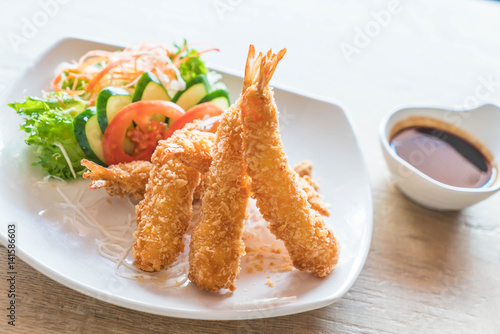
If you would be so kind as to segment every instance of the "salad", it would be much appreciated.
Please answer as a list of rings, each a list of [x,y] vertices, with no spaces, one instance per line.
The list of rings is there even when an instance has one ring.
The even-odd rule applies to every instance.
[[[185,40],[182,45],[175,45],[170,49],[162,45],[152,45],[144,44],[113,52],[98,50],[89,51],[77,61],[61,64],[51,84],[51,91],[43,93],[42,97],[27,96],[25,101],[8,104],[24,119],[19,129],[26,132],[25,142],[33,148],[38,160],[34,165],[39,165],[51,175],[63,179],[76,178],[86,170],[79,162],[83,159],[91,160],[101,165],[108,165],[139,160],[149,160],[157,145],[158,141],[170,137],[175,130],[196,119],[220,115],[230,104],[227,88],[220,80],[222,75],[208,70],[199,55],[218,49],[196,51]]]

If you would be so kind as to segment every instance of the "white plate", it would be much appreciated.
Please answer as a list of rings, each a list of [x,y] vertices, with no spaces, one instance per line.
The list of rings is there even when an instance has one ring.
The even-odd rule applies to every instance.
[[[351,287],[363,267],[370,245],[372,230],[372,206],[369,182],[364,162],[354,134],[347,117],[338,105],[307,94],[300,94],[287,89],[274,88],[280,115],[281,133],[291,164],[307,158],[314,163],[313,177],[320,181],[320,192],[331,205],[333,215],[326,221],[333,229],[341,245],[341,253],[339,263],[328,277],[322,279],[295,270],[284,273],[256,272],[251,274],[242,269],[235,293],[211,294],[199,291],[195,284],[189,283],[179,287],[162,289],[155,284],[120,277],[115,274],[115,264],[98,254],[94,233],[83,228],[79,231],[62,218],[61,197],[53,188],[39,187],[37,183],[44,175],[39,168],[30,166],[32,159],[23,140],[23,133],[17,129],[20,119],[6,104],[15,101],[22,101],[25,95],[39,96],[42,89],[48,90],[54,69],[61,61],[77,59],[90,49],[115,50],[115,46],[68,37],[58,42],[39,58],[0,101],[3,119],[0,125],[0,188],[2,220],[0,226],[1,244],[6,245],[7,224],[17,223],[17,255],[30,265],[49,277],[71,288],[90,296],[124,307],[150,313],[184,318],[222,320],[272,317],[302,312],[326,306],[340,299]],[[110,206],[100,212],[110,221],[119,220],[134,210],[124,200],[113,199]],[[232,74],[219,68],[214,68],[224,75],[223,81],[228,85],[232,99],[238,96],[242,82],[241,76]],[[72,182],[62,190],[71,197],[75,190],[89,184],[86,180]],[[266,284],[268,274],[275,284],[272,288]]]

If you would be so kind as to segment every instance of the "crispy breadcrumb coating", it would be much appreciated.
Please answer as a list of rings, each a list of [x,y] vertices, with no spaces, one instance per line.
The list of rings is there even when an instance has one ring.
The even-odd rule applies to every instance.
[[[182,240],[193,214],[191,209],[194,189],[199,184],[199,173],[196,169],[188,167],[177,161],[170,160],[163,164],[157,162],[159,157],[153,157],[153,166],[144,199],[136,207],[137,230],[134,234],[135,240],[133,247],[134,265],[139,268],[146,271],[159,271],[174,262],[176,258],[184,249],[184,244]]]
[[[240,270],[240,259],[245,253],[245,247],[242,238],[250,190],[249,181],[243,156],[242,129],[241,123],[240,98],[223,114],[217,130],[215,143],[212,152],[212,164],[208,173],[204,175],[204,195],[202,201],[202,214],[201,219],[196,225],[191,238],[189,260],[190,266],[189,279],[197,284],[199,288],[214,292],[224,288],[235,291],[235,280]],[[254,61],[254,49],[251,45],[248,54],[242,91],[245,91],[253,79],[261,61],[261,55]]]
[[[183,238],[193,214],[192,209],[193,194],[200,181],[200,174],[197,169],[191,167],[180,161],[169,156],[179,153],[179,144],[200,136],[188,127],[177,131],[168,140],[160,141],[152,157],[152,166],[144,198],[136,207],[137,230],[134,234],[135,240],[133,247],[134,265],[145,271],[159,271],[174,262],[176,258],[184,249]],[[199,163],[196,159],[193,163]]]
[[[82,176],[91,180],[90,189],[96,189],[105,188],[110,196],[118,196],[122,197],[127,196],[139,200],[143,199],[152,164],[146,161],[136,161],[112,165],[107,168],[103,167],[85,159],[83,159],[81,163],[90,170]],[[172,154],[172,158],[178,157],[182,162],[197,169],[202,173],[207,173],[211,160],[210,150],[212,146],[215,135],[211,133],[204,133],[200,136],[194,137],[189,145],[182,146],[183,150],[175,149]],[[317,191],[318,187],[317,183],[312,180],[308,173],[301,175],[301,182],[312,207],[323,215],[327,216],[331,215],[328,208]],[[203,181],[195,190],[194,197],[195,201],[201,199],[203,191]],[[293,168],[302,170],[307,161],[303,161]],[[187,144],[186,140],[183,144]]]
[[[322,217],[317,211],[313,210],[297,173],[289,166],[278,129],[278,113],[273,94],[268,84],[278,62],[284,54],[283,50],[277,55],[272,55],[268,53],[262,65],[255,84],[248,88],[242,98],[242,113],[244,154],[247,165],[247,172],[252,180],[252,187],[260,212],[269,223],[270,228],[277,238],[283,240],[296,269],[312,272],[319,277],[323,277],[330,273],[338,260],[339,248],[333,233],[325,224]]]
[[[89,189],[96,189],[105,188],[110,196],[118,196],[122,197],[127,196],[139,200],[143,200],[152,164],[146,161],[136,161],[112,165],[107,168],[103,167],[85,159],[80,163],[89,169],[82,177],[92,180]],[[214,133],[198,131],[196,122],[185,125],[185,131],[183,136],[176,136],[176,142],[169,145],[167,157],[174,158],[187,165],[197,169],[202,174],[207,172],[212,160],[210,152],[215,138]],[[330,215],[328,208],[317,191],[318,187],[316,183],[311,179],[312,164],[309,160],[305,160],[293,167],[301,177],[301,182],[313,209],[326,216]],[[201,199],[202,193],[202,183],[196,189],[194,195],[194,199]]]
[[[307,200],[310,204],[312,209],[318,211],[322,215],[326,216],[330,216],[330,212],[328,208],[317,191],[317,184],[312,180],[310,176],[305,175],[301,177],[298,177],[298,180],[306,194]]]
[[[180,130],[176,131],[175,138],[169,141],[167,146],[165,141],[159,143],[159,145],[166,145],[163,149],[164,159],[175,159],[186,165],[196,169],[203,174],[207,172],[212,162],[211,150],[215,140],[215,134],[210,132],[198,131],[196,123],[189,123]]]
[[[190,264],[189,279],[197,284],[199,288],[214,292],[224,288],[235,291],[235,280],[240,270],[240,257],[245,254],[242,236],[247,205],[250,192],[243,159],[239,105],[238,102],[224,113],[217,131],[215,144],[212,150],[212,164],[208,173],[204,175],[204,194],[202,200],[202,217],[195,227],[191,239],[189,259]]]
[[[309,177],[312,175],[312,171],[313,165],[311,161],[307,160],[304,160],[294,166],[294,169],[300,177],[306,176],[310,176]]]
[[[330,212],[327,206],[317,191],[319,188],[318,184],[311,178],[313,165],[309,160],[305,160],[294,166],[294,169],[300,177],[299,179],[307,195],[308,201],[313,209],[317,211],[321,214],[325,216],[330,216]]]
[[[127,163],[120,163],[106,168],[87,160],[83,159],[80,163],[89,169],[82,177],[92,180],[89,189],[96,189],[105,188],[110,196],[131,197],[138,200],[143,200],[150,173],[152,166],[151,162],[145,161],[134,161]],[[215,139],[215,134],[208,132],[204,132],[196,130],[197,125],[189,122],[169,143],[168,147],[165,148],[164,159],[174,158],[188,166],[192,167],[203,173],[207,172],[212,160],[210,153],[211,148]],[[201,186],[195,190],[195,198],[201,198]]]
[[[152,164],[146,161],[136,161],[112,165],[107,168],[103,167],[85,159],[80,163],[89,169],[82,177],[92,180],[89,189],[96,189],[105,188],[110,196],[118,196],[122,197],[127,196],[139,200],[143,199]],[[202,135],[194,137],[191,143],[184,141],[180,143],[181,149],[177,148],[171,152],[173,158],[177,158],[186,164],[197,169],[202,173],[207,173],[211,160],[210,150],[212,146],[215,135],[211,133],[202,132]],[[331,215],[328,208],[317,191],[318,187],[317,183],[312,180],[310,176],[312,166],[309,161],[303,161],[293,168],[297,171],[307,171],[301,175],[301,182],[312,207],[323,215],[327,216]],[[201,199],[203,191],[203,182],[195,189],[194,197],[195,201]]]
[[[83,174],[83,177],[91,180],[90,189],[96,189],[105,188],[110,196],[118,196],[122,197],[127,196],[136,199],[143,199],[145,190],[149,177],[149,173],[151,169],[151,163],[147,161],[135,161],[127,163],[120,163],[115,165],[111,165],[107,168],[101,166],[84,158],[80,163],[90,170]]]

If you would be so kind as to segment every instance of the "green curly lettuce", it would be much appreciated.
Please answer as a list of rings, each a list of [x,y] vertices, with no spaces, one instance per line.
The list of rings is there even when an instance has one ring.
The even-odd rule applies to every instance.
[[[48,98],[44,99],[33,97],[27,97],[25,101],[21,103],[12,103],[8,105],[17,111],[17,113],[23,117],[24,122],[20,125],[20,129],[26,132],[25,143],[34,147],[34,152],[39,160],[32,165],[39,165],[50,174],[65,179],[75,178],[83,173],[84,169],[80,162],[85,156],[78,143],[74,134],[73,123],[74,117],[87,108],[88,102],[70,96],[57,93],[52,93]]]
[[[207,75],[207,69],[204,63],[197,55],[193,57],[189,57],[186,61],[181,64],[179,69],[181,76],[185,82],[189,82],[193,78],[200,74]],[[198,53],[194,50],[189,50],[188,56]]]
[[[194,49],[187,48],[187,42],[185,39],[183,45],[179,45],[173,44],[177,49],[176,56],[180,54],[181,55],[180,59],[183,59],[187,57],[187,59],[180,64],[179,71],[182,78],[185,82],[189,82],[193,78],[200,74],[207,75],[207,69],[204,63],[198,55],[198,51]]]

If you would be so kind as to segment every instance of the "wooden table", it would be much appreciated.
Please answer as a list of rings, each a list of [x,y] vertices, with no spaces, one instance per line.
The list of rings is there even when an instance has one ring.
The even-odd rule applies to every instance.
[[[282,0],[273,2],[216,0],[207,2],[190,1],[171,3],[150,0],[109,3],[101,1],[61,1],[48,7],[35,0],[11,3],[0,12],[0,90],[4,90],[20,71],[53,41],[67,35],[104,39],[126,44],[154,39],[169,42],[185,37],[192,41],[204,41],[221,48],[222,53],[205,57],[212,63],[241,71],[248,44],[253,42],[259,49],[288,47],[289,53],[275,75],[275,81],[332,98],[341,102],[351,118],[365,156],[372,182],[374,205],[374,230],[370,254],[358,280],[341,301],[326,308],[281,318],[241,321],[195,321],[151,315],[122,308],[87,297],[47,278],[24,263],[19,263],[18,325],[12,333],[134,333],[138,332],[165,333],[201,332],[206,333],[302,333],[306,332],[379,333],[500,333],[500,194],[461,212],[436,212],[421,208],[404,198],[390,182],[377,139],[377,126],[384,115],[398,106],[441,106],[449,108],[467,107],[471,103],[500,102],[500,4],[488,1],[420,1],[416,3],[392,1],[318,1],[304,4]],[[30,36],[23,35],[23,25],[44,10],[51,15]],[[4,305],[7,287],[4,275],[6,252],[3,247],[0,256],[0,305]],[[486,81],[493,82],[487,95],[474,99],[476,89]],[[0,332],[7,333],[9,329],[3,319],[0,323]],[[14,34],[24,37],[23,41],[12,42]],[[361,36],[366,29],[372,29],[364,40]]]

